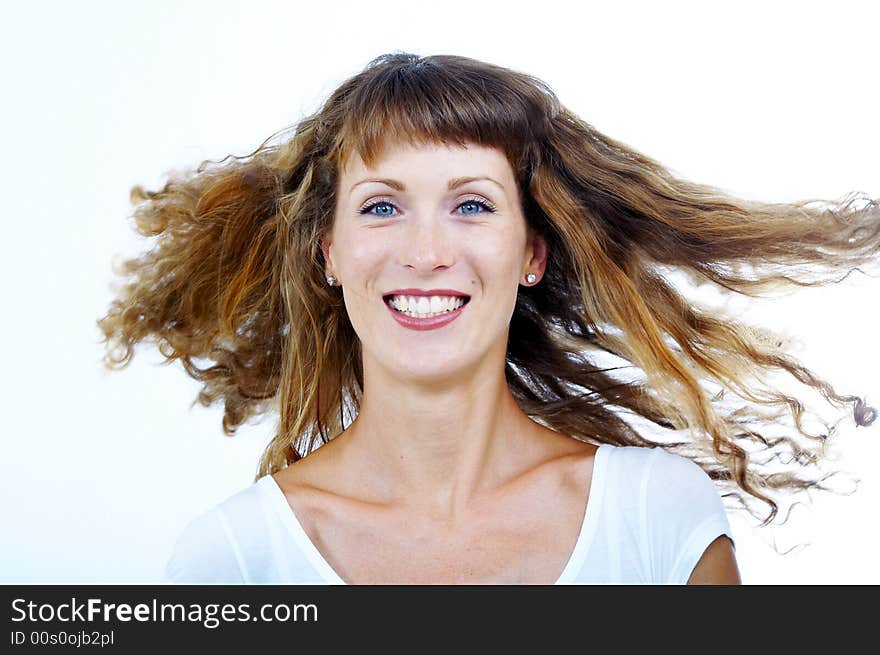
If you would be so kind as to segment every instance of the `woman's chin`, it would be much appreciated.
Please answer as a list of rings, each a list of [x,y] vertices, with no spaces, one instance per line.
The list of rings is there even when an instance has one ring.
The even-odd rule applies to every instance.
[[[453,356],[448,354],[432,360],[426,357],[420,360],[411,360],[406,363],[397,363],[387,367],[389,376],[411,384],[429,384],[435,386],[442,386],[447,384],[454,383],[459,386],[470,378],[473,373],[473,369],[464,359],[452,361]]]

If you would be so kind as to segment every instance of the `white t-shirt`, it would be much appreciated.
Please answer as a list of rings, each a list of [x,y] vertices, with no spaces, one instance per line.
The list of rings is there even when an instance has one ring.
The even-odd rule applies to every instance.
[[[658,448],[602,445],[596,451],[589,499],[577,542],[556,584],[685,584],[707,546],[721,534],[734,538],[717,488],[707,474],[693,461]],[[198,584],[346,584],[312,544],[273,477],[269,474],[191,521],[180,535],[164,571],[168,582]]]

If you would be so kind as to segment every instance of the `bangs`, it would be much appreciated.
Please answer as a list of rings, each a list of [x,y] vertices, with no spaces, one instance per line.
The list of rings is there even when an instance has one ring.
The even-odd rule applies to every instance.
[[[382,149],[389,143],[464,145],[468,143],[497,148],[505,154],[521,185],[526,185],[555,103],[555,96],[542,82],[528,76],[485,65],[473,66],[468,58],[442,55],[420,58],[414,55],[391,55],[380,58],[383,65],[375,66],[376,60],[354,80],[351,91],[342,102],[344,118],[330,156],[339,166],[356,151],[367,166],[372,167]]]

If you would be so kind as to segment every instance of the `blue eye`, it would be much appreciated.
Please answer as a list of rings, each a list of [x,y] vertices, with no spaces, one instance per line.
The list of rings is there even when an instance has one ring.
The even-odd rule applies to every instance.
[[[495,213],[496,209],[492,204],[487,201],[475,198],[471,198],[464,201],[457,206],[457,209],[466,206],[479,207],[484,211],[473,211],[465,212],[464,215],[474,215],[486,212],[491,213]],[[367,204],[358,211],[360,215],[371,213],[373,209],[381,207],[384,208],[390,208],[397,210],[397,206],[387,200],[378,200]],[[372,215],[386,217],[393,215],[384,211],[381,213],[377,213]]]
[[[470,205],[474,207],[479,207],[489,212],[492,213],[496,210],[494,208],[490,208],[485,202],[477,200],[467,200],[458,205],[457,209],[458,208]],[[473,212],[465,212],[468,213],[483,213],[479,211],[475,211]]]
[[[387,208],[395,208],[394,204],[384,201],[378,201],[361,208],[359,211],[360,214],[364,214],[369,213],[374,209],[378,207]],[[391,215],[387,213],[380,213],[375,215],[386,216]]]

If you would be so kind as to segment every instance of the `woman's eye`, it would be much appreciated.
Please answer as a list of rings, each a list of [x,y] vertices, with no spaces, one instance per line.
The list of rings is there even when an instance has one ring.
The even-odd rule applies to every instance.
[[[486,201],[477,199],[469,199],[460,203],[456,208],[457,209],[464,207],[468,209],[462,213],[465,215],[470,215],[483,213],[480,209],[486,212],[493,213],[497,210],[495,207]],[[359,210],[359,214],[373,213],[372,209],[379,209],[381,210],[373,215],[382,216],[390,216],[392,210],[397,210],[397,208],[393,203],[383,200],[368,203]]]
[[[395,208],[395,206],[388,202],[380,201],[368,205],[360,209],[359,212],[361,214],[372,213],[372,210],[376,208],[381,208],[383,211],[375,215],[386,216],[391,215],[384,210],[391,208]]]
[[[490,205],[486,202],[478,200],[467,200],[458,205],[458,208],[469,206],[480,208],[490,213],[494,213],[496,211],[494,207]],[[478,213],[483,213],[478,211],[469,211],[465,214]]]

